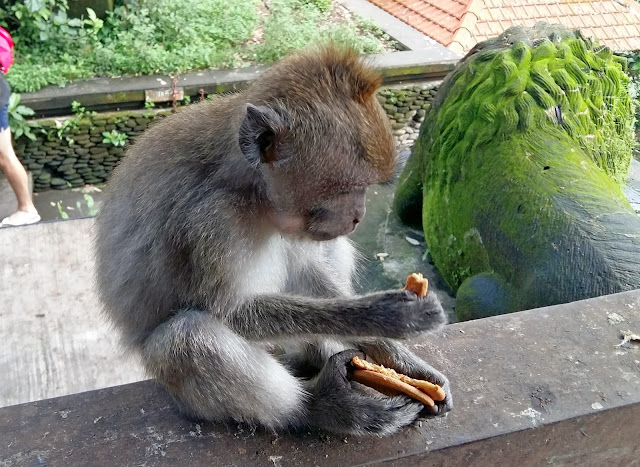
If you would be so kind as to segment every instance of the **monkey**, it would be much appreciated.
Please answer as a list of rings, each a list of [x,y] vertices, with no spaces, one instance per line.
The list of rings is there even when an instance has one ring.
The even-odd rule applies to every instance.
[[[431,410],[438,416],[453,408],[448,378],[408,350],[400,341],[446,325],[446,316],[434,292],[420,299],[412,291],[390,290],[355,296],[353,286],[358,256],[348,236],[364,217],[366,187],[391,180],[398,160],[388,120],[375,96],[381,77],[352,49],[330,45],[293,54],[269,68],[243,91],[192,105],[154,124],[133,143],[110,179],[95,225],[96,284],[105,313],[120,332],[124,346],[140,355],[147,373],[167,389],[183,416],[193,420],[242,423],[273,431],[315,429],[358,435],[388,435],[411,423],[427,408],[403,396],[385,397],[348,380],[349,362],[354,355],[366,356],[409,375],[439,384],[445,389],[446,399]]]

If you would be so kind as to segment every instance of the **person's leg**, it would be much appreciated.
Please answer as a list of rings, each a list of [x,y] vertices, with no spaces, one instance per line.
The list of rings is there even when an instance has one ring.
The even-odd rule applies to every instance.
[[[13,149],[11,139],[11,134],[8,127],[7,108],[0,109],[0,168],[5,174],[16,196],[18,203],[18,210],[10,216],[2,220],[2,225],[24,225],[38,222],[40,218],[34,205],[33,204],[29,190],[27,173],[17,157]]]

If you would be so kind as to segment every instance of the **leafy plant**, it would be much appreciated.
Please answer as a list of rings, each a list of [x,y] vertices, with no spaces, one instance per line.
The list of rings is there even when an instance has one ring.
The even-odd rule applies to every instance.
[[[328,21],[329,11],[317,7],[313,1],[301,0],[272,0],[270,7],[271,14],[264,20],[264,43],[256,47],[256,56],[260,62],[267,63],[275,62],[290,53],[311,44],[326,42],[330,40],[340,45],[349,45],[360,53],[377,53],[383,50],[380,40],[375,36],[381,34],[380,30],[370,23],[360,21],[357,27],[349,23],[332,24]]]
[[[96,115],[96,111],[86,111],[86,109],[81,103],[77,101],[73,101],[71,104],[71,108],[75,118],[78,121],[84,118],[89,117]]]
[[[87,208],[85,211],[85,206],[80,200],[76,201],[76,210],[80,216],[88,216],[93,217],[97,214],[98,210],[95,206],[94,199],[91,195],[85,193],[83,196]]]
[[[110,144],[116,147],[125,145],[128,139],[128,135],[125,133],[119,132],[116,130],[102,132],[103,138],[102,142],[106,144]]]
[[[87,10],[88,18],[84,19],[83,24],[90,27],[90,31],[94,34],[96,34],[101,30],[104,25],[104,21],[102,19],[98,18],[94,10],[88,7]]]
[[[61,202],[57,202],[56,205],[60,218],[64,220],[68,220],[69,219],[69,215],[68,214],[62,207]]]
[[[33,131],[38,125],[26,121],[25,117],[33,116],[35,112],[30,108],[21,104],[20,105],[21,95],[16,93],[12,93],[9,100],[8,111],[10,130],[16,140],[23,135],[33,141],[37,138]]]
[[[87,194],[84,194],[84,199],[87,205],[88,210],[88,214],[91,216],[95,216],[96,215],[98,211],[96,207],[94,205],[94,199],[91,195]]]
[[[91,8],[80,18],[68,18],[68,0],[27,0],[23,2],[0,0],[0,23],[8,26],[16,43],[16,60],[7,79],[16,92],[33,92],[49,84],[63,85],[70,81],[96,76],[117,76],[162,73],[173,74],[193,70],[244,66],[250,63],[270,63],[281,58],[292,51],[329,38],[354,45],[359,52],[372,53],[381,51],[381,32],[361,23],[344,20],[339,24],[328,22],[332,4],[331,0],[270,0],[267,16],[262,19],[258,12],[259,0],[232,1],[224,0],[120,0],[118,6],[102,21]]]
[[[332,6],[332,0],[297,0],[302,5],[311,5],[317,9],[322,12],[327,12],[331,10]]]
[[[80,121],[85,118],[95,115],[97,112],[87,112],[85,107],[84,107],[77,101],[73,101],[71,104],[72,111],[74,112],[74,116],[64,119],[55,119],[55,128],[47,131],[42,130],[46,135],[48,140],[58,139],[61,140],[66,140],[68,144],[73,144],[74,140],[72,136],[72,133],[79,128]]]
[[[630,78],[629,87],[629,91],[633,99],[635,104],[636,120],[635,124],[636,130],[640,130],[640,49],[639,51],[629,52],[625,52],[618,54],[627,60],[627,72]]]

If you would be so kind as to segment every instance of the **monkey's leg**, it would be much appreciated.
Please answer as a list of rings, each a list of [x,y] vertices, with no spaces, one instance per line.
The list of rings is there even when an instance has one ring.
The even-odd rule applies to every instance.
[[[301,424],[304,419],[306,394],[300,382],[272,357],[268,353],[237,335],[208,313],[189,310],[180,312],[157,328],[144,342],[142,352],[145,365],[150,374],[166,387],[179,403],[185,414],[193,418],[215,421],[236,421],[262,425],[273,429]]]
[[[327,363],[331,356],[344,350],[355,347],[343,341],[327,338],[311,338],[303,342],[283,343],[280,347],[284,350],[284,354],[277,356],[278,360],[296,376],[303,378],[311,378],[317,375]]]
[[[381,340],[363,341],[356,342],[356,347],[373,359],[379,364],[396,370],[402,373],[417,379],[423,379],[439,385],[444,389],[446,396],[444,401],[436,402],[435,408],[425,408],[430,412],[440,415],[445,413],[453,408],[453,403],[449,381],[443,374],[425,362],[399,342],[387,339],[379,339]]]

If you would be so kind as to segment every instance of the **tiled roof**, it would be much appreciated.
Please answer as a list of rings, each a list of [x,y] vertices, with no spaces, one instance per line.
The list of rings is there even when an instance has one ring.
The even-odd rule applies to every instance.
[[[571,29],[581,29],[586,35],[598,38],[599,42],[617,51],[640,50],[640,5],[632,0],[435,0],[368,0],[372,3],[457,53],[463,55],[477,43],[498,35],[509,27],[514,25],[531,26],[540,21],[562,24]]]

